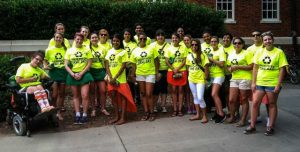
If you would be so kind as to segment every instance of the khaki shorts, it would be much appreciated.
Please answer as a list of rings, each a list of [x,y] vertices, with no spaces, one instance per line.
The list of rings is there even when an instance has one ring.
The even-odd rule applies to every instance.
[[[242,90],[250,90],[251,88],[251,80],[230,80],[230,87],[240,88],[238,89]]]

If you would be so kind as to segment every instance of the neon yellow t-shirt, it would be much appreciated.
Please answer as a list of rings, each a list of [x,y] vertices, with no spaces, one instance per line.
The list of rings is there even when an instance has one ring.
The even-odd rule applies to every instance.
[[[68,40],[69,39],[64,38],[64,43],[67,49],[71,48],[70,47],[70,44]],[[48,47],[48,48],[51,47],[55,46],[55,42],[53,37],[49,42]]]
[[[213,48],[210,48],[211,51],[206,53],[207,52],[205,52],[208,57],[212,57],[212,59],[219,61],[224,61],[226,65],[225,51],[224,53],[223,48],[224,47],[219,47],[217,51],[216,49],[214,52]],[[213,63],[211,63],[209,67],[210,75],[212,77],[224,77],[224,69],[220,67]]]
[[[33,77],[33,76],[37,78],[38,79],[34,82],[23,83],[19,84],[22,88],[32,86],[40,85],[41,83],[40,81],[41,77],[48,76],[46,72],[40,68],[38,67],[35,68],[30,65],[30,63],[24,63],[26,64],[22,64],[18,69],[16,75],[16,77],[27,78]]]
[[[232,54],[230,53],[235,52],[235,50],[233,44],[230,44],[230,46],[226,47],[223,46],[224,51],[225,53],[225,57],[227,61],[229,54]],[[227,69],[227,64],[225,64],[224,69],[224,71],[226,75],[230,75],[231,74]]]
[[[92,62],[91,68],[97,69],[104,68],[105,68],[104,65],[104,60],[107,52],[106,52],[99,47],[99,44],[97,47],[93,46],[92,45],[91,52],[93,57]]]
[[[72,66],[72,71],[75,72],[80,72],[86,67],[88,63],[88,59],[92,59],[93,58],[92,55],[91,50],[88,49],[84,47],[79,48],[73,47],[69,49],[68,49],[65,55],[65,60],[69,60],[69,64],[70,62]]]
[[[99,46],[103,51],[108,52],[111,48],[112,50],[112,46],[110,42],[109,44],[109,41],[106,41],[106,42],[102,44],[101,42],[100,44],[100,40],[98,44]]]
[[[199,66],[195,63],[197,56],[195,53],[191,52],[192,53],[189,53],[186,59],[186,65],[188,66],[189,76],[188,74],[188,79],[190,82],[195,83],[205,84],[205,71],[202,71],[200,67],[198,66],[204,67],[202,68],[205,69],[205,65],[209,64],[209,61],[207,56],[203,53],[201,53],[201,63],[199,63]]]
[[[252,64],[252,60],[253,56],[252,53],[249,52],[245,50],[240,50],[242,51],[238,54],[234,51],[230,53],[227,60],[227,64],[228,66],[235,65],[241,65],[246,66]],[[252,71],[250,70],[237,70],[232,73],[232,80],[251,80],[252,78]]]
[[[124,49],[125,49],[128,54],[128,58],[130,58],[132,52],[137,46],[138,45],[134,42],[130,41],[128,43],[123,40]]]
[[[170,45],[170,48],[169,46],[165,55],[165,57],[171,59],[169,58],[174,59],[174,61],[172,65],[175,68],[179,67],[184,61],[184,59],[186,59],[188,53],[186,49],[183,46],[175,47],[172,45]],[[184,66],[178,71],[184,71],[186,70],[186,66]],[[169,68],[168,71],[172,71],[173,70]]]
[[[148,37],[147,36],[146,45],[150,45],[151,43],[151,39]],[[135,41],[139,44],[139,40],[137,35],[134,36]]]
[[[58,48],[54,46],[47,48],[45,52],[45,59],[48,61],[49,65],[52,65],[57,68],[64,68],[64,58],[66,51],[63,47]]]
[[[85,39],[87,40],[83,41],[82,46],[88,48],[86,49],[90,49],[90,43],[91,43],[89,39]],[[76,43],[77,42],[73,41],[72,47],[75,47]]]
[[[254,64],[258,65],[259,66],[257,74],[256,85],[265,86],[275,86],[277,85],[279,80],[279,76],[280,68],[288,65],[288,63],[285,55],[283,51],[282,50],[275,47],[274,46],[273,50],[269,51],[264,48],[260,51],[262,52],[258,52],[254,55],[253,60]]]
[[[168,68],[168,67],[166,63],[165,57],[165,53],[168,48],[169,46],[170,48],[170,44],[166,42],[162,45],[159,45],[156,41],[152,43],[151,42],[150,47],[153,47],[155,51],[159,54],[158,56],[160,64],[159,69],[160,70],[167,70]],[[164,48],[163,49],[163,50],[160,49]]]
[[[250,46],[246,49],[246,50],[250,52],[252,52],[253,55],[257,53],[255,52],[259,52],[262,51],[263,45],[257,46],[254,44]]]
[[[113,48],[109,50],[106,55],[105,58],[108,62],[109,63],[109,67],[112,77],[116,77],[114,76],[118,73],[122,66],[122,64],[128,62],[128,55],[126,51],[122,49],[116,50]],[[117,81],[120,83],[125,83],[127,82],[126,77],[126,70],[124,70],[121,75],[117,78]]]
[[[131,55],[130,62],[136,64],[136,75],[151,75],[156,74],[155,68],[155,64],[154,59],[159,55],[158,53],[154,48],[147,45],[143,48],[137,47],[139,48],[134,49]]]

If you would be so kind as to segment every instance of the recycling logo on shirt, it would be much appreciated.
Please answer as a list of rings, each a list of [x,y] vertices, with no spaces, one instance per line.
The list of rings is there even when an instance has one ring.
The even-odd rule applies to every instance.
[[[178,57],[182,54],[180,53],[178,49],[175,53],[175,56]]]
[[[210,54],[211,50],[210,48],[205,48],[204,51],[206,54]]]
[[[110,61],[114,61],[115,59],[115,54],[113,54],[109,57]]]
[[[130,47],[124,47],[126,51],[127,50],[128,53],[130,53],[131,49],[130,51]]]
[[[231,62],[232,65],[238,65],[238,63],[237,59],[233,59]]]
[[[267,56],[263,59],[263,63],[266,64],[270,64],[271,62],[271,58],[268,56]]]
[[[82,53],[80,52],[76,52],[75,55],[77,57],[82,57]]]
[[[160,55],[164,55],[164,51],[161,49],[160,48],[158,52]]]
[[[57,60],[63,59],[62,58],[62,57],[61,53],[56,53],[55,58]]]
[[[101,53],[99,52],[95,52],[94,56],[95,54],[95,57],[99,58],[101,55]]]
[[[34,78],[35,76],[38,80],[39,77],[38,74],[34,73],[33,76]]]
[[[142,57],[146,57],[147,55],[147,53],[145,52],[143,52],[139,55]]]

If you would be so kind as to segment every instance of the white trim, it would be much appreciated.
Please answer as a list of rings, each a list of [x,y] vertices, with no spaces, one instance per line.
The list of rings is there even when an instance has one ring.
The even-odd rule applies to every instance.
[[[232,17],[231,15],[232,18],[227,18],[228,17],[227,14],[226,15],[226,19],[225,17],[224,23],[235,24],[236,23],[235,16],[235,0],[232,0],[231,2],[232,4],[232,8],[231,6],[232,10],[231,8],[232,13]],[[223,10],[218,10],[218,0],[216,0],[216,4],[215,2],[216,6],[216,11],[221,11]],[[227,10],[223,11],[226,13],[229,11],[228,10],[228,5],[227,6]],[[219,2],[223,4],[226,2],[223,1]],[[226,3],[227,4],[229,3]]]
[[[277,11],[277,18],[263,18],[263,0],[261,2],[261,19],[260,23],[281,23],[280,16],[280,0],[276,0],[277,4],[277,9],[276,7]]]

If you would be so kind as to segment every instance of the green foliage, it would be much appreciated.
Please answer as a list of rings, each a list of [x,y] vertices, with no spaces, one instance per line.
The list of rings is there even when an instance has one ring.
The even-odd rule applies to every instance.
[[[80,26],[85,25],[90,27],[91,31],[97,31],[102,28],[107,28],[111,34],[120,32],[125,28],[129,27],[133,29],[136,22],[143,23],[145,31],[150,37],[153,37],[156,30],[160,28],[164,29],[169,36],[174,31],[179,27],[183,27],[185,31],[195,37],[200,37],[202,32],[205,27],[210,27],[216,35],[221,35],[224,31],[224,15],[221,13],[211,9],[196,4],[180,2],[160,3],[149,3],[132,1],[122,2],[113,2],[105,0],[17,0],[3,1],[0,1],[0,17],[2,20],[0,23],[0,39],[5,40],[28,39],[49,39],[54,34],[54,25],[59,22],[65,23],[66,29],[66,33],[65,34],[67,38],[72,38],[74,33],[79,30]]]

